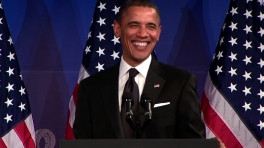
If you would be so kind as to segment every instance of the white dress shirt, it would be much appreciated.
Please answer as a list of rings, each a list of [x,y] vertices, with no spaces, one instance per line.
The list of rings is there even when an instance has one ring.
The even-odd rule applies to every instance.
[[[127,62],[124,61],[123,56],[122,56],[120,65],[119,70],[119,84],[118,88],[119,106],[119,111],[121,111],[122,95],[123,95],[124,87],[129,76],[128,70],[131,68],[134,68],[138,70],[139,74],[138,73],[135,77],[135,80],[138,86],[139,90],[139,100],[142,93],[144,87],[147,74],[147,72],[148,72],[152,57],[151,58],[151,54],[146,60],[139,65],[135,67],[130,66]]]

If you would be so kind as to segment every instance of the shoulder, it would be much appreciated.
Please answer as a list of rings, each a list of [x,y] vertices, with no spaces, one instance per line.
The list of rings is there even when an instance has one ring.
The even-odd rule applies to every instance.
[[[163,63],[159,62],[153,65],[156,65],[158,67],[159,71],[163,71],[159,73],[161,74],[160,75],[165,81],[166,79],[166,83],[169,84],[175,85],[175,84],[180,86],[184,85],[188,83],[196,84],[197,82],[196,76],[190,72],[186,70]]]
[[[188,71],[177,67],[171,66],[171,65],[159,62],[160,66],[161,66],[165,73],[168,77],[180,78],[183,79],[183,78],[188,79],[191,77],[195,77],[192,73]]]
[[[119,68],[119,64],[118,64],[116,65],[115,65],[105,70],[99,72],[95,74],[91,75],[88,77],[82,80],[81,83],[85,84],[90,83],[88,84],[93,84],[95,83],[100,84],[102,82],[106,82],[106,80],[110,80],[114,77],[118,77]]]
[[[159,62],[162,67],[166,72],[177,73],[183,74],[186,75],[192,75],[189,71],[176,67],[171,65]]]

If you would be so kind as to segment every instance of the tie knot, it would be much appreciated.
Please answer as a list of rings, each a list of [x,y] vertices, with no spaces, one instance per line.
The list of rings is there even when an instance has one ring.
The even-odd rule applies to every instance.
[[[134,68],[130,68],[129,71],[129,77],[130,77],[134,78],[139,72]]]

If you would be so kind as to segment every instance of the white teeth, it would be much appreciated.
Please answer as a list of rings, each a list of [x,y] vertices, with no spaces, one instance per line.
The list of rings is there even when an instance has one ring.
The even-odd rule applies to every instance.
[[[147,44],[147,42],[133,42],[134,45],[141,46],[146,46]]]

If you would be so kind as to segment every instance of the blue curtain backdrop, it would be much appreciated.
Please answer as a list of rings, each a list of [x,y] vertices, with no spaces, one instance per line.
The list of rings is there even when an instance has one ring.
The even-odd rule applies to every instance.
[[[82,58],[82,54],[88,34],[92,18],[96,0],[2,0],[3,5],[13,40],[20,65],[24,81],[29,95],[35,128],[37,131],[37,143],[41,148],[46,144],[57,147],[60,139],[62,139],[64,134],[69,101],[77,79]],[[152,0],[160,8],[162,29],[161,37],[155,48],[159,61],[188,70],[196,75],[198,79],[198,92],[200,97],[202,93],[207,73],[216,45],[228,6],[230,0]],[[44,136],[49,137],[45,139]]]

